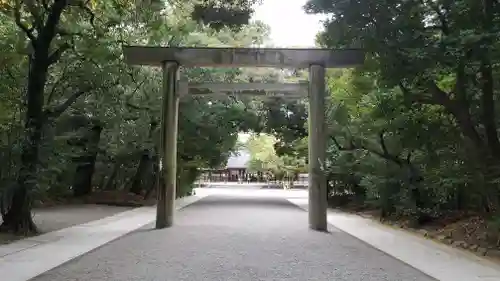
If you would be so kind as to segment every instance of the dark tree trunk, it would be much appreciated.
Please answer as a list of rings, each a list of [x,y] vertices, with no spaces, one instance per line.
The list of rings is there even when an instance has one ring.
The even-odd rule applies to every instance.
[[[99,180],[98,188],[102,190],[105,184],[106,180],[106,175],[104,175],[106,174],[102,175],[100,182]]]
[[[146,190],[144,197],[145,200],[149,199],[152,193],[155,189],[159,182],[159,157],[158,153],[159,149],[155,145],[148,153],[148,162],[147,169],[144,173],[142,178],[145,179],[143,183]],[[158,122],[151,118],[150,124],[150,128],[148,138],[152,140],[156,129],[158,126]]]
[[[159,183],[159,174],[160,176],[159,170],[158,159],[157,155],[156,155],[151,158],[152,167],[151,169],[149,178],[150,178],[149,182],[147,185],[148,187],[144,196],[145,200],[150,198],[151,195],[155,190]]]
[[[32,199],[27,188],[23,187],[16,183],[11,190],[12,192],[8,199],[9,203],[8,202],[7,210],[1,210],[6,212],[2,212],[3,220],[0,230],[17,233],[23,233],[25,234],[38,232],[36,225],[33,221],[31,212],[32,208]]]
[[[21,164],[18,176],[17,185],[14,189],[11,199],[9,210],[3,216],[3,221],[1,229],[28,233],[38,232],[31,216],[32,200],[31,192],[37,189],[38,181],[37,177],[39,160],[39,151],[42,135],[42,127],[44,120],[44,115],[43,111],[44,103],[44,94],[49,66],[58,60],[60,55],[57,51],[54,53],[50,54],[50,50],[52,42],[56,35],[57,27],[62,13],[67,5],[67,1],[61,0],[53,3],[43,25],[37,26],[37,36],[20,21],[15,23],[27,34],[33,49],[33,56],[30,60],[26,98],[27,104],[25,122],[25,137],[22,143],[21,154]]]
[[[73,196],[78,197],[89,195],[92,191],[92,177],[94,170],[94,165],[96,161],[92,162],[91,156],[80,157],[78,161],[83,163],[79,163],[76,169],[74,180],[73,189]]]
[[[147,179],[148,172],[150,171],[152,164],[151,158],[149,150],[144,150],[142,154],[135,174],[132,180],[132,184],[129,192],[139,195],[141,194],[148,180]]]
[[[479,70],[481,75],[480,78],[482,94],[481,99],[482,114],[481,118],[484,126],[487,143],[492,154],[498,159],[500,159],[500,142],[498,138],[495,107],[495,90],[493,70],[493,64],[491,60],[492,53],[489,47],[493,45],[492,39],[484,38],[482,43],[482,47],[479,49],[481,62]],[[482,2],[484,6],[483,11],[483,19],[480,23],[484,33],[487,33],[493,32],[493,25],[495,5],[494,0],[486,0]]]
[[[96,125],[90,130],[86,148],[84,152],[85,154],[79,157],[74,180],[73,189],[73,193],[75,197],[85,196],[92,192],[92,179],[95,169],[95,164],[98,152],[98,147],[102,130],[102,126]]]
[[[110,190],[114,189],[116,177],[117,177],[119,169],[121,165],[120,163],[115,163],[113,167],[113,169],[110,176],[107,181],[103,188],[106,190]]]
[[[32,205],[32,198],[31,193],[38,188],[38,179],[37,179],[39,159],[39,149],[42,137],[43,101],[43,97],[47,74],[48,67],[47,62],[35,58],[29,77],[27,96],[27,108],[25,126],[25,137],[22,142],[21,163],[17,184],[13,190],[10,207],[3,217],[2,229],[18,232],[31,233],[36,233],[37,229],[32,219],[31,213]]]

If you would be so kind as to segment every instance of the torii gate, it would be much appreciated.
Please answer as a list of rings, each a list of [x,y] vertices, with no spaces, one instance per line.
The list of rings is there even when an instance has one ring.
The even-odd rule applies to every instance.
[[[126,63],[133,65],[161,66],[163,70],[163,91],[162,148],[165,180],[165,186],[158,189],[158,198],[156,228],[165,228],[173,225],[175,206],[177,139],[179,93],[179,76],[178,71],[180,66],[189,67],[248,67],[309,68],[309,83],[308,87],[309,99],[309,140],[308,144],[309,156],[309,211],[309,227],[314,230],[327,231],[327,198],[325,174],[322,170],[326,154],[325,101],[325,68],[351,67],[363,64],[364,60],[364,53],[357,49],[332,50],[326,49],[282,49],[260,48],[189,48],[167,47],[129,46],[124,46],[123,50]]]

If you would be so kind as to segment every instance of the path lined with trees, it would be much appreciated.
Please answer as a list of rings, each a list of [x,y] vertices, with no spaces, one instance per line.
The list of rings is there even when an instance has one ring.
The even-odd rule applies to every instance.
[[[442,0],[430,1],[328,1],[310,0],[306,8],[310,13],[333,13],[317,40],[323,48],[363,47],[369,56],[366,65],[355,70],[329,70],[328,75],[329,104],[328,111],[329,148],[324,170],[327,174],[332,205],[346,205],[378,210],[384,219],[407,220],[411,226],[438,228],[444,239],[470,242],[474,245],[498,250],[500,238],[500,202],[499,177],[500,141],[498,135],[498,92],[500,5],[497,1]],[[135,44],[179,46],[255,46],[267,41],[268,29],[263,23],[242,24],[249,18],[243,14],[204,25],[197,20],[211,21],[192,1],[173,1],[164,6],[162,1],[32,1],[0,0],[0,119],[0,179],[2,231],[33,232],[37,230],[31,219],[31,207],[55,198],[87,197],[92,193],[104,194],[117,190],[154,198],[161,99],[159,73],[147,68],[130,68],[123,63],[121,46]],[[179,122],[179,195],[188,194],[200,169],[221,166],[235,149],[238,131],[264,132],[274,135],[278,141],[274,146],[278,157],[288,157],[292,166],[307,165],[307,103],[281,100],[255,101],[243,98],[214,101],[200,96],[181,100]],[[289,73],[273,70],[220,69],[198,68],[184,72],[192,82],[291,82],[307,77],[300,69]],[[248,12],[251,1],[233,1]]]
[[[201,280],[291,280],[295,281],[308,280],[335,280],[350,281],[367,279],[376,281],[393,280],[435,281],[435,279],[400,261],[337,229],[330,227],[330,233],[310,231],[306,226],[308,222],[307,213],[286,200],[287,191],[279,191],[273,196],[271,190],[264,190],[257,198],[254,193],[240,189],[241,194],[214,194],[204,198],[181,210],[177,214],[175,227],[150,231],[151,225],[134,232],[31,279],[35,281],[92,280],[163,280],[163,279],[184,281]],[[226,189],[238,191],[238,185]]]

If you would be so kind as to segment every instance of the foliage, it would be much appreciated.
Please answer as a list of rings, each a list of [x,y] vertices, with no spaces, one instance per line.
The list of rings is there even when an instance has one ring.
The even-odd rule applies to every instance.
[[[250,154],[249,170],[252,172],[266,172],[276,170],[281,163],[279,158],[276,154],[274,150],[274,144],[275,140],[272,136],[261,134],[263,135],[251,135],[246,144],[248,150]]]
[[[251,15],[253,11],[253,6],[261,1],[259,0],[202,0],[195,4],[194,8],[191,14],[192,19],[209,25],[210,27],[218,30],[226,26],[234,30],[239,30],[244,25],[248,24]]]
[[[275,150],[276,139],[272,135],[262,134],[257,135],[251,135],[246,144],[246,147],[250,154],[249,170],[252,172],[269,173],[275,178],[280,180],[285,178],[294,179],[297,173],[302,172],[306,169],[304,158],[291,155],[278,155]]]
[[[336,1],[310,0],[306,6],[308,12],[328,14],[324,31],[318,35],[318,41],[322,46],[331,48],[352,47],[363,47],[367,56],[365,65],[355,70],[332,71],[328,73],[328,88],[331,94],[331,103],[328,123],[330,138],[328,161],[329,185],[334,195],[341,195],[381,209],[383,216],[410,216],[417,223],[422,223],[451,211],[478,212],[487,218],[498,217],[500,195],[498,186],[500,151],[496,113],[498,106],[499,40],[497,34],[500,27],[500,6],[497,1],[446,1]]]
[[[28,232],[37,231],[31,220],[31,209],[34,204],[52,197],[86,196],[94,191],[125,190],[148,197],[152,195],[159,178],[161,100],[161,72],[151,68],[131,67],[125,64],[122,57],[122,45],[129,44],[176,46],[251,46],[265,41],[269,29],[260,22],[246,24],[237,30],[224,27],[215,30],[191,20],[189,16],[197,1],[169,2],[155,1],[145,5],[140,1],[67,1],[63,0],[33,1],[8,0],[0,2],[0,44],[3,49],[0,60],[0,157],[3,163],[0,173],[2,199],[0,205],[3,221],[2,230]],[[256,110],[256,104],[243,100],[232,99],[188,98],[180,101],[178,157],[179,195],[188,194],[200,168],[216,167],[225,162],[235,147],[238,132],[252,130],[259,131],[263,124]],[[241,69],[192,68],[182,72],[191,81],[221,82],[246,81],[249,76]]]

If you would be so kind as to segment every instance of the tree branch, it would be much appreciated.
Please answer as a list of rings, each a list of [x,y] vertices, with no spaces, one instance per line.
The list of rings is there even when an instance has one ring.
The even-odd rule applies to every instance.
[[[59,24],[62,13],[68,4],[68,0],[54,0],[54,2],[50,8],[45,24],[39,36],[40,44],[43,44],[42,49],[43,52],[47,52],[56,34],[57,25]]]
[[[336,139],[335,137],[331,136],[331,139],[334,143],[337,148],[341,151],[349,151],[358,149],[362,149],[378,156],[383,159],[390,161],[396,164],[402,168],[405,164],[398,156],[392,155],[389,152],[385,143],[384,135],[386,131],[382,131],[379,135],[379,140],[382,152],[376,150],[365,146],[364,145],[356,146],[352,138],[349,141],[349,147],[342,147]],[[408,157],[409,158],[411,154],[409,154]]]
[[[57,118],[63,113],[81,96],[91,91],[92,88],[88,85],[87,89],[78,91],[73,94],[62,103],[61,104],[50,109],[45,110],[44,113],[46,119],[51,118]],[[106,86],[110,87],[118,85],[119,81],[119,79],[115,79],[114,82]]]
[[[93,12],[87,5],[90,1],[86,0],[88,1],[79,1],[73,4],[83,10],[89,17],[90,18],[89,21],[91,25],[91,26],[95,28],[95,15]]]
[[[56,33],[62,37],[66,37],[68,36],[72,37],[75,36],[84,37],[84,34],[80,32],[70,31],[66,30],[62,28],[58,27]]]
[[[449,96],[448,93],[444,92],[436,83],[435,81],[429,81],[425,84],[427,84],[427,88],[430,92],[434,101],[443,106],[448,107],[452,106],[452,101]]]
[[[51,54],[50,54],[48,59],[49,65],[51,65],[59,61],[62,56],[64,52],[72,47],[73,46],[68,43],[65,43],[62,45]]]
[[[470,56],[471,51],[470,50],[466,52],[465,56],[459,59],[456,71],[456,79],[454,89],[453,91],[455,95],[455,100],[463,106],[468,106],[468,102],[466,92],[466,75],[465,71],[466,63],[467,60]]]
[[[25,0],[23,1],[29,11],[33,17],[34,19],[34,25],[38,31],[42,29],[43,27],[43,19],[38,10],[39,7],[35,6],[35,1],[32,0],[28,1]]]
[[[60,84],[66,77],[67,72],[66,72],[69,65],[70,64],[66,64],[63,69],[62,73],[58,80],[54,83],[50,92],[47,98],[46,103],[46,104],[50,104],[55,93],[55,91]]]
[[[441,105],[446,107],[450,107],[452,105],[452,101],[449,97],[448,93],[445,92],[439,88],[435,81],[431,80],[427,80],[420,86],[430,94],[430,96],[424,92],[417,94],[418,93],[413,93],[404,85],[402,81],[399,82],[398,85],[403,94],[406,98],[412,102],[417,102],[422,104],[437,105]]]
[[[444,35],[449,35],[450,33],[449,25],[445,15],[443,14],[438,5],[437,5],[433,3],[429,3],[430,1],[426,0],[428,1],[421,0],[422,4],[430,6],[435,13],[436,13],[439,20],[441,24],[440,28]]]
[[[402,160],[397,156],[393,155],[390,154],[385,143],[385,141],[384,137],[385,131],[382,131],[379,135],[379,139],[380,145],[382,149],[382,152],[363,146],[360,147],[380,157],[389,161],[391,161],[401,167],[405,165],[404,164]]]
[[[16,3],[14,9],[14,14],[16,25],[24,31],[30,40],[34,48],[37,40],[33,33],[33,28],[29,28],[22,22],[21,17],[21,11],[20,13],[21,5],[20,0],[16,0]]]
[[[406,162],[409,164],[411,164],[411,158],[413,150],[410,150],[410,152],[409,150],[406,158]]]
[[[128,101],[127,103],[126,101],[126,106],[136,110],[144,110],[148,111],[152,109],[149,107],[143,107],[133,104],[132,103]]]
[[[45,110],[45,114],[47,118],[56,118],[58,117],[68,109],[73,103],[77,101],[79,97],[89,92],[89,91],[85,90],[81,90],[81,91],[76,92],[69,97],[62,103],[56,106],[51,109]]]
[[[379,139],[382,150],[385,155],[389,155],[389,153],[385,143],[384,134],[385,134],[385,130],[382,130],[379,134]]]
[[[463,135],[471,140],[475,144],[478,149],[483,149],[484,144],[482,139],[476,128],[476,126],[472,120],[470,113],[470,109],[467,103],[464,103],[459,100],[451,100],[448,95],[438,87],[434,81],[428,83],[429,90],[432,94],[434,99],[440,104],[444,106],[448,113],[450,113],[456,120],[461,130]]]
[[[341,151],[348,150],[346,149],[339,144],[339,143],[334,136],[331,136],[331,140],[333,141],[335,146],[336,146],[339,151]]]
[[[411,103],[415,103],[431,105],[441,105],[437,101],[426,95],[422,93],[421,94],[417,94],[413,93],[401,82],[399,82],[398,85],[400,89],[403,94],[403,97],[407,102]]]
[[[41,1],[43,6],[45,10],[49,10],[49,8],[47,0],[43,0]]]

